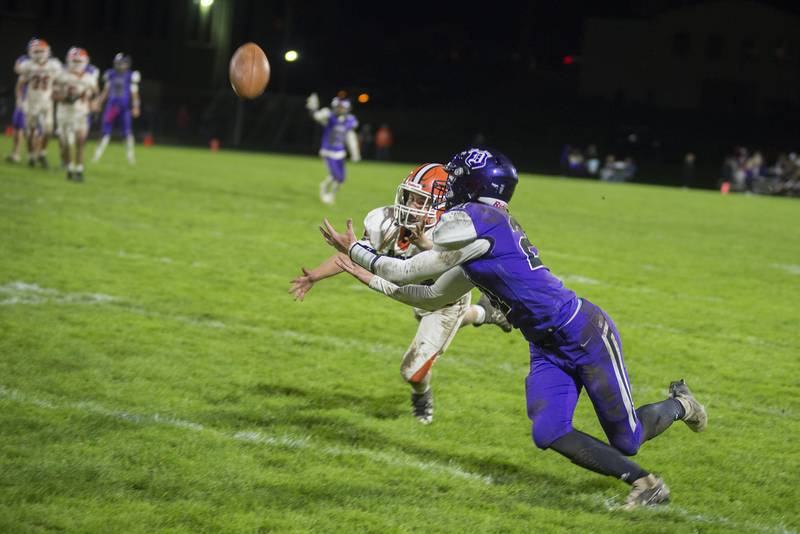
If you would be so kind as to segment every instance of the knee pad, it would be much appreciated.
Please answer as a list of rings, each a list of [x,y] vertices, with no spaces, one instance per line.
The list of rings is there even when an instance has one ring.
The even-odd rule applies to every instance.
[[[532,438],[536,447],[543,450],[549,448],[551,444],[559,438],[571,432],[573,428],[571,424],[561,424],[559,425],[549,424],[546,420],[534,421],[532,432]]]

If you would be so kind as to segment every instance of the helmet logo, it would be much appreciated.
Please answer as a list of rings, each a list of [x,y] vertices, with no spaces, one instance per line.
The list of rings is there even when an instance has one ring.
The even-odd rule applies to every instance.
[[[465,160],[466,165],[472,169],[477,169],[482,168],[486,165],[488,158],[492,156],[488,151],[476,149],[471,149],[468,154]]]

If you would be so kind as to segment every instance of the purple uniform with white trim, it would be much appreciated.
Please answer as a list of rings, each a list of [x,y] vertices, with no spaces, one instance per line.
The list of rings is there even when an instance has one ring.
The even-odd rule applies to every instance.
[[[634,455],[642,442],[642,429],[635,412],[621,350],[621,341],[613,321],[598,307],[584,299],[580,299],[543,265],[523,229],[505,210],[478,203],[470,203],[457,206],[447,211],[462,211],[468,214],[480,239],[487,239],[491,244],[489,251],[480,257],[462,264],[461,268],[471,281],[492,299],[493,304],[505,312],[509,321],[522,332],[530,344],[530,372],[526,379],[527,410],[533,425],[533,439],[538,447],[547,448],[556,440],[573,430],[572,419],[581,389],[585,387],[610,443],[624,454]]]
[[[110,135],[112,131],[116,119],[121,118],[123,133],[126,136],[130,135],[132,131],[131,103],[132,97],[131,84],[138,82],[135,79],[139,72],[128,70],[123,72],[119,72],[115,69],[108,69],[104,75],[104,83],[109,86],[108,100],[103,111],[102,130],[102,135]]]
[[[333,179],[341,184],[345,179],[345,173],[344,160],[346,156],[346,151],[345,149],[347,132],[356,129],[358,125],[357,119],[351,114],[341,115],[331,114],[323,131],[320,151],[320,155],[324,158]]]

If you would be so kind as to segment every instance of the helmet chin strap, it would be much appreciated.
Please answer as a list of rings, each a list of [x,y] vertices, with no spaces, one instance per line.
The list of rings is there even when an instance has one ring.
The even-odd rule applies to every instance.
[[[477,198],[477,201],[497,208],[507,209],[508,205],[505,201],[489,197],[482,196]]]

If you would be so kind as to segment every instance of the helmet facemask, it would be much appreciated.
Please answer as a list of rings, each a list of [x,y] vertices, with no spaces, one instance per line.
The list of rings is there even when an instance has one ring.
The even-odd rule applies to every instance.
[[[29,43],[28,54],[29,58],[35,62],[40,63],[44,63],[50,56],[50,50],[49,46],[46,42],[39,40],[35,40]]]
[[[89,62],[89,58],[85,50],[73,48],[68,52],[67,59],[67,66],[70,72],[77,74],[83,73]]]
[[[437,221],[437,211],[434,207],[434,198],[432,194],[418,186],[404,182],[399,185],[397,190],[394,208],[394,215],[396,223],[400,226],[409,230],[417,230],[422,222],[422,228],[427,230],[435,225]],[[424,199],[424,202],[412,202],[416,199]]]

